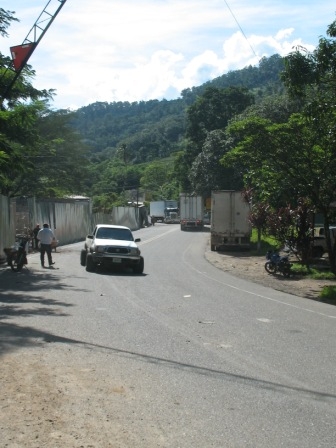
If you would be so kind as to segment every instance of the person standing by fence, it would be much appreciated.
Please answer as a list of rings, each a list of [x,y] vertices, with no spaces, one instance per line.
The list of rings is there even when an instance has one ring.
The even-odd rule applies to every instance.
[[[37,237],[38,234],[41,229],[39,224],[36,224],[35,229],[34,227],[32,234],[33,237],[32,244],[33,242],[32,246],[34,247],[32,247],[34,251],[38,251],[38,243],[39,241]]]
[[[54,264],[55,264],[52,260],[52,256],[51,254],[52,248],[51,244],[55,237],[52,231],[49,227],[49,224],[45,223],[44,225],[43,223],[43,228],[39,231],[37,237],[40,242],[40,254],[41,266],[45,268],[44,261],[45,257],[45,253],[47,254],[49,266],[50,267]]]

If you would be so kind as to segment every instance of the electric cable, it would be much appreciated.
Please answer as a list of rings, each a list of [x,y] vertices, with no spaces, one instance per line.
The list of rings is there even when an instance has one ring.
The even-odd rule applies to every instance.
[[[248,43],[253,53],[256,57],[258,57],[254,49],[249,41],[242,28],[233,12],[230,7],[227,1],[225,0],[224,1],[231,14],[240,30],[242,34]]]

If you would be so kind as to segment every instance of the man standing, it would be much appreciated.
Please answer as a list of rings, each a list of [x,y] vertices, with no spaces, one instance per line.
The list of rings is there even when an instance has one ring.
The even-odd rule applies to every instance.
[[[37,236],[39,232],[41,229],[39,224],[36,224],[35,228],[33,230],[33,249],[34,251],[38,251],[38,240]]]
[[[52,251],[51,243],[55,237],[52,231],[49,227],[49,224],[45,223],[44,225],[43,223],[43,228],[39,231],[37,237],[40,242],[40,253],[41,267],[45,267],[44,263],[45,253],[47,253],[47,254],[49,265],[50,268],[53,264],[55,264],[52,260],[51,250]]]

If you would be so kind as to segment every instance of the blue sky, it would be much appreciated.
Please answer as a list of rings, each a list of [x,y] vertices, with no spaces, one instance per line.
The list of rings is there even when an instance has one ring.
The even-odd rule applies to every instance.
[[[56,109],[63,108],[75,109],[97,101],[137,101],[155,99],[173,99],[178,97],[183,89],[195,86],[233,70],[240,69],[250,64],[257,65],[261,57],[276,54],[286,55],[298,44],[311,50],[315,48],[320,36],[325,36],[328,25],[336,19],[336,0],[312,1],[242,0],[67,0],[63,7],[29,60],[36,72],[34,87],[41,89],[56,89],[57,94],[50,106]],[[9,38],[0,38],[0,50],[6,57],[10,55],[9,47],[22,43],[42,11],[48,5],[48,0],[1,0],[1,8],[13,11],[20,22],[9,27]],[[54,13],[59,5],[59,0],[51,0],[47,10]]]

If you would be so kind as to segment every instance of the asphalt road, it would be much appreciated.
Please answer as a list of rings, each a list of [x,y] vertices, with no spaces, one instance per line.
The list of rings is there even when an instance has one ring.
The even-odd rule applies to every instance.
[[[336,349],[336,307],[282,293],[230,276],[205,261],[204,254],[208,247],[209,232],[181,232],[178,225],[157,225],[133,233],[142,240],[139,245],[145,260],[144,274],[103,271],[88,274],[78,261],[83,242],[61,248],[54,254],[55,270],[41,270],[37,253],[29,257],[29,270],[8,279],[0,287],[1,294],[6,300],[1,299],[1,328],[6,330],[6,339],[1,345],[1,354],[11,351],[27,352],[42,348],[46,351],[45,358],[54,359],[67,370],[72,363],[90,371],[91,382],[86,382],[82,394],[99,394],[100,405],[96,403],[91,409],[91,418],[113,420],[113,430],[106,423],[103,428],[111,445],[95,440],[94,431],[102,431],[99,425],[92,429],[92,444],[77,446],[89,446],[201,448],[214,447],[312,448],[336,446]],[[123,399],[110,401],[111,383],[118,385]],[[83,419],[83,409],[73,407],[73,419]],[[127,433],[127,442],[120,438],[120,432]],[[29,300],[17,301],[20,294]],[[11,298],[16,301],[13,309]],[[0,282],[6,277],[0,274]]]

